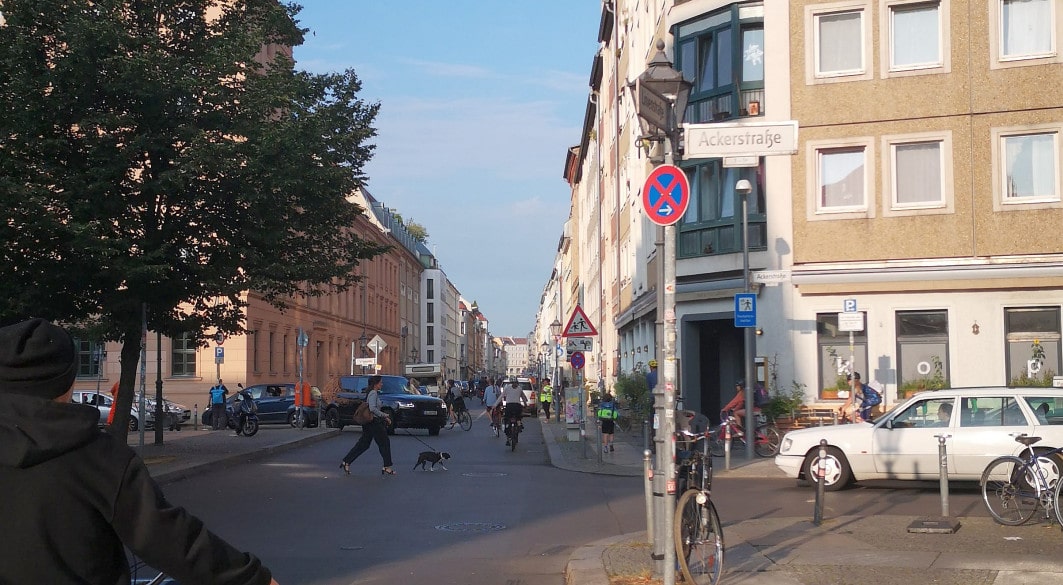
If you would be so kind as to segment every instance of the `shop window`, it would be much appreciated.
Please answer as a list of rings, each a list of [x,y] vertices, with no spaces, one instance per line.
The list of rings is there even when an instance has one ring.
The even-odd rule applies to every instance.
[[[1061,350],[1060,315],[1060,307],[1005,308],[1006,357],[1008,386],[1017,387],[1050,387],[1054,376],[1060,373]]]
[[[948,312],[944,310],[926,310],[924,311],[897,311],[896,318],[898,388],[898,398],[905,398],[915,393],[927,390],[936,390],[950,387],[949,376]]]
[[[849,371],[855,371],[861,373],[863,383],[868,384],[872,377],[867,369],[867,340],[865,331],[852,332],[853,346],[850,350],[850,331],[839,331],[837,313],[822,313],[817,315],[817,338],[819,373],[819,388],[818,397],[822,399],[839,399],[838,391],[848,391],[846,376]]]

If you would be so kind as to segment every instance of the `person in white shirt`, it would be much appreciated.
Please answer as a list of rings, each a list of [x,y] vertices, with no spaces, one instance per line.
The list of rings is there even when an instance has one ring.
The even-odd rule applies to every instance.
[[[488,378],[486,387],[484,390],[483,400],[493,428],[497,426],[499,421],[499,412],[495,405],[498,400],[499,394],[498,388],[494,384],[492,380]]]
[[[510,385],[505,387],[495,403],[496,407],[504,405],[503,417],[507,425],[514,423],[520,424],[523,412],[523,408],[529,401],[522,391],[516,378],[510,379]]]

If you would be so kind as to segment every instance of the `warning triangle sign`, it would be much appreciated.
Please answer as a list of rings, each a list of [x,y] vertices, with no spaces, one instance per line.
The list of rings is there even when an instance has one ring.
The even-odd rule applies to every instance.
[[[562,334],[565,337],[587,337],[599,335],[596,329],[580,306],[576,305],[574,310]]]

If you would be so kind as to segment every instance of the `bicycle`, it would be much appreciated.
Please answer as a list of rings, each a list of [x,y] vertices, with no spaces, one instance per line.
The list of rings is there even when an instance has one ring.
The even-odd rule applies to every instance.
[[[1063,525],[1063,512],[1060,508],[1060,496],[1063,472],[1063,462],[1059,455],[1063,451],[1063,447],[1037,452],[1031,446],[1042,438],[1024,434],[1016,435],[1015,440],[1026,447],[1018,456],[1009,455],[996,458],[987,465],[980,480],[983,500],[989,512],[998,523],[1011,526],[1021,525],[1029,520],[1040,505],[1045,511],[1045,521],[1050,519],[1049,514],[1054,512],[1056,521]]]
[[[495,438],[500,437],[501,421],[500,407],[491,407],[489,414],[491,423],[491,427],[493,431]]]
[[[134,555],[130,555],[129,568],[130,580],[131,585],[168,585],[176,582],[165,574],[154,569],[148,566],[145,562]]]
[[[458,425],[465,431],[469,431],[472,426],[472,421],[471,416],[467,409],[460,409],[456,414],[456,420]]]
[[[674,538],[678,566],[685,582],[700,585],[716,585],[722,574],[724,559],[724,537],[718,513],[711,499],[712,461],[709,445],[713,432],[697,433],[679,430],[676,436],[688,439],[692,448],[688,450],[677,449],[677,487],[680,493],[674,514]],[[697,441],[702,441],[702,451],[697,450]]]
[[[711,455],[719,457],[725,455],[726,432],[729,427],[733,444],[740,444],[744,447],[746,443],[745,433],[741,424],[733,415],[726,415],[722,424],[712,432],[709,440]],[[778,453],[781,443],[781,434],[775,424],[769,422],[761,415],[757,415],[758,419],[755,435],[754,452],[761,457],[771,457]]]

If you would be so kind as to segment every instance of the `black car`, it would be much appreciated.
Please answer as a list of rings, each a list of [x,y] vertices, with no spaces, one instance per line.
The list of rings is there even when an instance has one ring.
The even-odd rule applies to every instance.
[[[256,405],[259,422],[263,424],[272,423],[292,424],[295,411],[295,383],[283,383],[279,384],[259,384],[246,387]],[[236,396],[240,391],[238,387],[235,392],[231,390],[226,400],[227,421],[230,428],[235,428],[235,414],[234,405]],[[308,408],[304,410],[308,416],[308,426],[312,427],[317,425],[317,408]],[[206,426],[212,426],[212,410],[208,407],[202,415],[202,424]]]
[[[385,375],[380,393],[381,403],[381,410],[389,414],[392,423],[388,428],[388,434],[394,434],[396,428],[426,428],[430,435],[438,435],[442,427],[446,424],[448,416],[447,407],[440,398],[417,393],[408,387],[406,377]],[[341,429],[345,426],[354,426],[353,416],[356,409],[365,399],[368,393],[368,375],[355,375],[340,377],[340,391],[333,402],[327,405],[324,416],[328,427]]]

